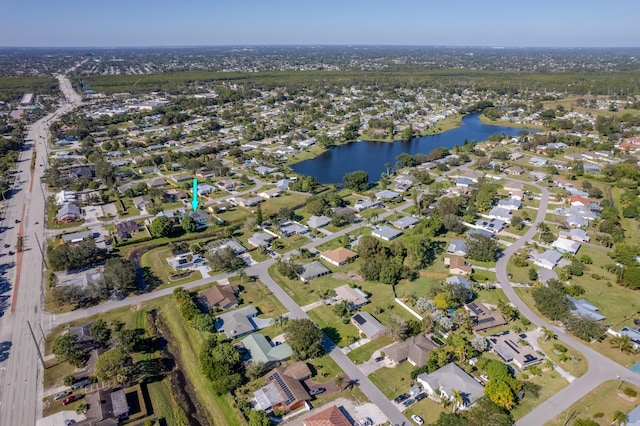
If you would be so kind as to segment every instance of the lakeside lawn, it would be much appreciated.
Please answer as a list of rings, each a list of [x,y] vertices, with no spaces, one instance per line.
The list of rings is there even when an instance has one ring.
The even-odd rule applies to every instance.
[[[638,404],[638,397],[629,397],[622,393],[623,389],[628,387],[640,393],[640,390],[636,386],[616,380],[610,380],[602,384],[581,399],[553,420],[546,423],[546,426],[564,426],[578,419],[589,419],[602,426],[607,426],[611,424],[614,411],[619,411],[627,413],[634,409]]]

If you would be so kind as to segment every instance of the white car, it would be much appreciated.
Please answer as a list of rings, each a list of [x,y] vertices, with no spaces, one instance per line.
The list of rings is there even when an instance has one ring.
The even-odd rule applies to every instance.
[[[414,415],[411,416],[411,418],[415,423],[419,425],[423,425],[424,424],[424,420],[419,416],[414,414]]]

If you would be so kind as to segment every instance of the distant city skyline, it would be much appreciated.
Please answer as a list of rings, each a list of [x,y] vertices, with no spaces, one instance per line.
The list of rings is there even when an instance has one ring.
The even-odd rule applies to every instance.
[[[40,0],[20,2],[14,0],[3,6],[3,24],[0,28],[0,47],[143,47],[166,46],[265,45],[386,45],[544,47],[640,47],[640,25],[636,24],[640,11],[640,3],[636,0],[587,0],[576,2],[543,0],[524,2],[500,0],[488,2],[462,0],[436,3],[422,0],[398,0],[394,2],[375,0],[325,0],[315,3],[288,0],[270,1],[249,0],[233,2],[187,0],[179,3],[162,0],[146,0],[102,2],[67,0],[55,2]]]

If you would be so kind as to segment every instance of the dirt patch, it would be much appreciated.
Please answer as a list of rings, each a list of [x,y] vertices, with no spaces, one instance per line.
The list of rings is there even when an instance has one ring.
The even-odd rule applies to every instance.
[[[619,397],[627,401],[631,402],[635,401],[637,397],[629,396],[621,392],[617,392],[618,397]]]
[[[362,276],[354,272],[348,271],[350,272],[344,273],[340,272],[332,274],[334,278],[342,280],[359,282],[363,282],[364,280]]]
[[[162,357],[173,360],[175,366],[167,375],[170,381],[172,393],[179,406],[183,409],[190,425],[205,426],[209,426],[210,424],[202,412],[194,390],[181,370],[180,367],[182,363],[179,357],[179,353],[174,348],[170,348],[170,343],[162,347]],[[149,323],[154,324],[153,332],[157,332],[168,342],[173,342],[172,334],[167,326],[162,320],[161,316],[154,310],[149,315],[155,320]],[[172,349],[177,353],[172,352]]]

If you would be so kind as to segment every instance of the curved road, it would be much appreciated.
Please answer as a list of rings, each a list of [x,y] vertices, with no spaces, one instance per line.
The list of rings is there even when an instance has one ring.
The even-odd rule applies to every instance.
[[[506,249],[496,265],[496,276],[510,302],[526,317],[533,323],[540,327],[545,327],[554,331],[560,340],[581,352],[588,363],[589,368],[587,373],[574,381],[561,391],[537,407],[517,422],[517,426],[533,426],[542,425],[556,417],[603,382],[612,379],[622,379],[640,387],[640,375],[634,373],[630,370],[611,360],[565,332],[560,328],[550,324],[533,312],[519,297],[512,287],[507,275],[507,265],[511,256],[533,238],[537,232],[536,226],[543,221],[546,214],[549,198],[549,193],[547,189],[536,184],[528,183],[541,191],[540,205],[537,216],[529,230],[519,239]],[[508,180],[517,181],[516,179],[504,178]]]

